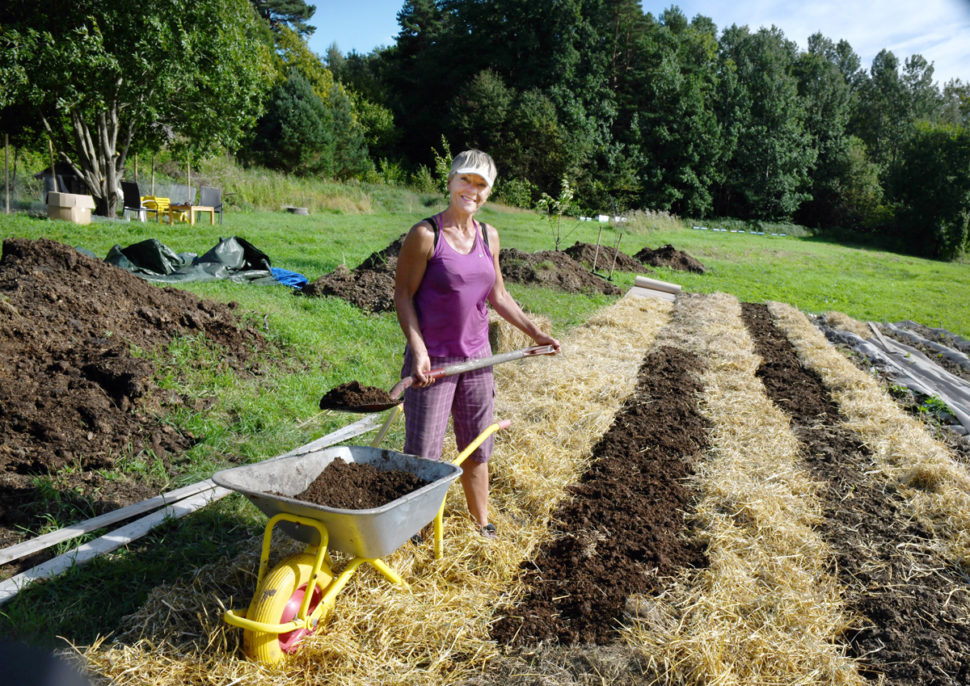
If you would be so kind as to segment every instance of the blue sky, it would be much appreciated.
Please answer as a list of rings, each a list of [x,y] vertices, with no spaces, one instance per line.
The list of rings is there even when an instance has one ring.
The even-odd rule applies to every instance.
[[[700,14],[711,17],[720,31],[732,24],[747,25],[754,30],[762,26],[778,26],[788,38],[804,49],[809,35],[819,31],[832,40],[846,39],[860,57],[864,68],[868,69],[874,56],[885,47],[902,60],[917,52],[935,65],[934,79],[941,85],[954,77],[970,83],[970,0],[880,0],[814,0],[807,2],[792,2],[788,0],[736,0],[732,2],[711,2],[707,0],[687,0],[675,3],[644,0],[644,9],[657,15],[674,3],[690,18]],[[308,43],[314,52],[323,55],[334,41],[343,53],[354,51],[365,54],[382,45],[392,45],[399,30],[396,17],[403,4],[402,0],[308,0],[318,8],[310,23],[318,27]]]

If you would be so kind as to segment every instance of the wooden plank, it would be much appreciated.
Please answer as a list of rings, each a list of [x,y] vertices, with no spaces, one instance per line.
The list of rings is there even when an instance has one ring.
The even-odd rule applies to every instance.
[[[58,556],[46,562],[0,582],[0,605],[14,597],[24,588],[36,581],[56,576],[76,566],[82,565],[99,556],[131,543],[167,521],[180,518],[210,503],[229,495],[232,491],[214,485],[213,488],[170,505],[83,545],[67,553]]]
[[[186,486],[132,505],[115,510],[8,547],[0,550],[0,566],[10,562],[40,551],[57,544],[156,509],[214,487],[214,482],[207,480]]]
[[[628,295],[640,297],[652,297],[658,299],[666,300],[672,302],[676,300],[676,295],[673,293],[635,286],[628,291]]]

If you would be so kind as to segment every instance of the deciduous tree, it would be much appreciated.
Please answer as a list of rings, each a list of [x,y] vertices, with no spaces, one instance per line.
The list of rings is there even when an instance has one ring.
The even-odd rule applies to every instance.
[[[42,3],[14,0],[0,9],[0,51],[6,58],[0,66],[0,80],[13,85],[7,101],[31,105],[46,132],[56,141],[63,160],[72,165],[95,199],[100,213],[113,215],[120,197],[119,185],[129,150],[138,137],[157,148],[166,135],[199,151],[234,146],[259,115],[265,86],[270,76],[269,49],[261,33],[261,22],[247,0],[156,0],[151,3],[133,3],[122,0],[77,0]]]

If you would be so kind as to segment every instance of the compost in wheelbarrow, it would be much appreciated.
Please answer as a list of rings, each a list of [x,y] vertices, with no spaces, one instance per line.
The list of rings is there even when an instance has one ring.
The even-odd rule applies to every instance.
[[[334,459],[304,491],[292,497],[327,507],[359,510],[379,507],[395,500],[424,486],[426,482],[413,473],[399,470],[382,470],[370,464]]]
[[[323,523],[329,537],[328,547],[360,558],[375,559],[389,555],[435,518],[450,485],[461,473],[461,467],[448,462],[432,460],[395,451],[363,446],[338,446],[325,449],[238,467],[217,472],[212,478],[217,485],[243,493],[269,517],[283,513],[315,519]],[[372,465],[381,470],[398,470],[413,473],[428,484],[380,507],[366,509],[347,509],[328,507],[300,500],[292,496],[302,493],[332,461],[339,458],[345,461]],[[311,527],[286,522],[279,524],[287,534],[310,545],[319,544],[319,533]]]

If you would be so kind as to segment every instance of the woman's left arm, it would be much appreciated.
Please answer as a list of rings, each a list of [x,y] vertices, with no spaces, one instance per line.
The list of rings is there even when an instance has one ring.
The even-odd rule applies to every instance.
[[[524,312],[505,287],[499,263],[500,245],[498,231],[490,225],[485,225],[488,237],[488,245],[492,254],[495,271],[495,281],[492,289],[488,297],[488,302],[498,314],[528,335],[539,345],[553,345],[556,351],[560,351],[560,344],[557,340],[539,328]]]

